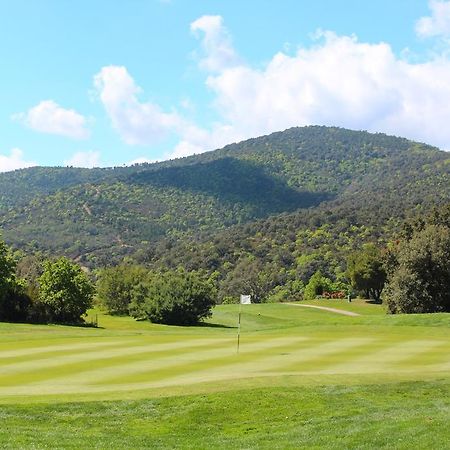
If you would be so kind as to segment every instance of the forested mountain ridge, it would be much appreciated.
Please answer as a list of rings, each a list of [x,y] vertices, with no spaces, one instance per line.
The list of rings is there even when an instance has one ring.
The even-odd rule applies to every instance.
[[[342,224],[373,227],[379,235],[388,221],[411,213],[411,209],[427,210],[434,204],[450,201],[450,155],[433,147],[390,136],[326,127],[305,127],[292,129],[230,145],[218,150],[185,158],[159,163],[106,169],[34,168],[0,174],[0,224],[5,240],[16,248],[64,254],[79,259],[87,265],[105,264],[136,253],[147,259],[159,244],[172,246],[182,236],[198,237],[225,234],[228,227],[239,230],[257,220],[251,227],[276,227],[282,235],[294,222],[299,227],[320,226],[328,221]]]

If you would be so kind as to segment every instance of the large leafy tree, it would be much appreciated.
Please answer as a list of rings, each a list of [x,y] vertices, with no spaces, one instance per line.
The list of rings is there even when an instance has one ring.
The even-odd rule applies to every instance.
[[[386,279],[386,272],[383,263],[383,258],[380,250],[373,244],[366,244],[361,250],[350,255],[347,262],[347,275],[354,289],[364,292],[366,298],[371,298],[379,302]]]
[[[39,284],[40,288],[39,295],[40,302],[44,305],[51,321],[66,323],[75,323],[81,321],[81,317],[91,305],[95,290],[93,285],[87,276],[82,270],[80,266],[66,258],[62,257],[54,261],[46,261],[44,264],[44,270],[42,274],[39,278]]]
[[[177,270],[157,274],[149,273],[147,280],[136,286],[133,292],[133,299],[130,309],[131,315],[137,318],[144,318],[156,323],[172,325],[194,325],[202,319],[211,315],[211,310],[215,303],[216,291],[211,281],[196,272],[188,272]]]
[[[237,300],[241,294],[251,295],[252,302],[257,303],[264,302],[273,288],[278,285],[281,285],[285,277],[284,271],[272,263],[263,264],[261,260],[253,257],[244,257],[239,260],[234,268],[229,271],[221,284],[220,301],[227,297],[231,297]]]
[[[124,264],[118,266],[106,268],[100,271],[97,283],[97,298],[107,309],[110,314],[128,314],[131,301],[133,288],[147,277],[148,270],[141,266],[129,265]]]
[[[450,230],[449,226],[429,224],[421,227],[411,233],[409,238],[399,242],[391,252],[388,269],[388,282],[383,295],[387,303],[390,313],[415,313],[450,312]]]

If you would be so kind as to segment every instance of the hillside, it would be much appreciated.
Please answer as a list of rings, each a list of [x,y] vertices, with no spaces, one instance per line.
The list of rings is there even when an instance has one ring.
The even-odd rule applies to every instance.
[[[392,222],[450,200],[450,155],[433,147],[386,135],[324,127],[295,128],[227,146],[222,149],[173,161],[107,169],[31,168],[0,175],[0,228],[6,241],[14,247],[33,252],[40,251],[68,255],[92,266],[106,264],[133,254],[146,261],[154,259],[155,254],[164,257],[175,244],[192,241],[193,237],[209,244],[213,239],[228,240],[242,236],[244,240],[255,233],[264,234],[268,228],[287,246],[285,236],[293,233],[291,243],[299,240],[296,234],[331,226],[332,232],[353,233],[358,241],[367,239],[368,234],[385,235]],[[355,243],[345,236],[343,245],[351,246]]]

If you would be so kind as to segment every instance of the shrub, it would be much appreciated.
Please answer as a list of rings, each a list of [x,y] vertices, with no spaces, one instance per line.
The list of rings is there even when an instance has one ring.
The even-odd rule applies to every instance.
[[[172,325],[192,325],[211,315],[211,310],[215,303],[216,291],[211,281],[206,279],[196,272],[187,272],[179,270],[166,272],[159,274],[149,274],[148,278],[133,289],[133,298],[130,308],[131,315],[136,318],[144,318],[156,323]]]

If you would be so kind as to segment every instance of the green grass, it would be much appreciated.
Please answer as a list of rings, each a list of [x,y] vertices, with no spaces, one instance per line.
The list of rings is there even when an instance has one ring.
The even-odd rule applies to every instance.
[[[361,316],[349,317],[330,312],[282,304],[246,305],[242,307],[240,353],[236,353],[236,341],[238,305],[217,306],[212,317],[200,327],[169,327],[99,314],[99,329],[0,323],[0,447],[27,448],[61,447],[130,448],[158,447],[167,448],[296,448],[300,447],[359,448],[444,448],[450,437],[444,423],[449,420],[450,314],[387,316],[381,306],[358,301],[351,303],[333,300],[320,300],[310,303],[359,312]]]
[[[195,449],[212,448],[319,448],[378,448],[393,449],[430,448],[443,449],[449,441],[448,417],[449,413],[448,384],[442,381],[400,383],[384,385],[332,386],[268,388],[154,399],[102,402],[23,405],[9,405],[2,407],[0,414],[1,421],[0,440],[4,446],[19,448],[189,448]]]

